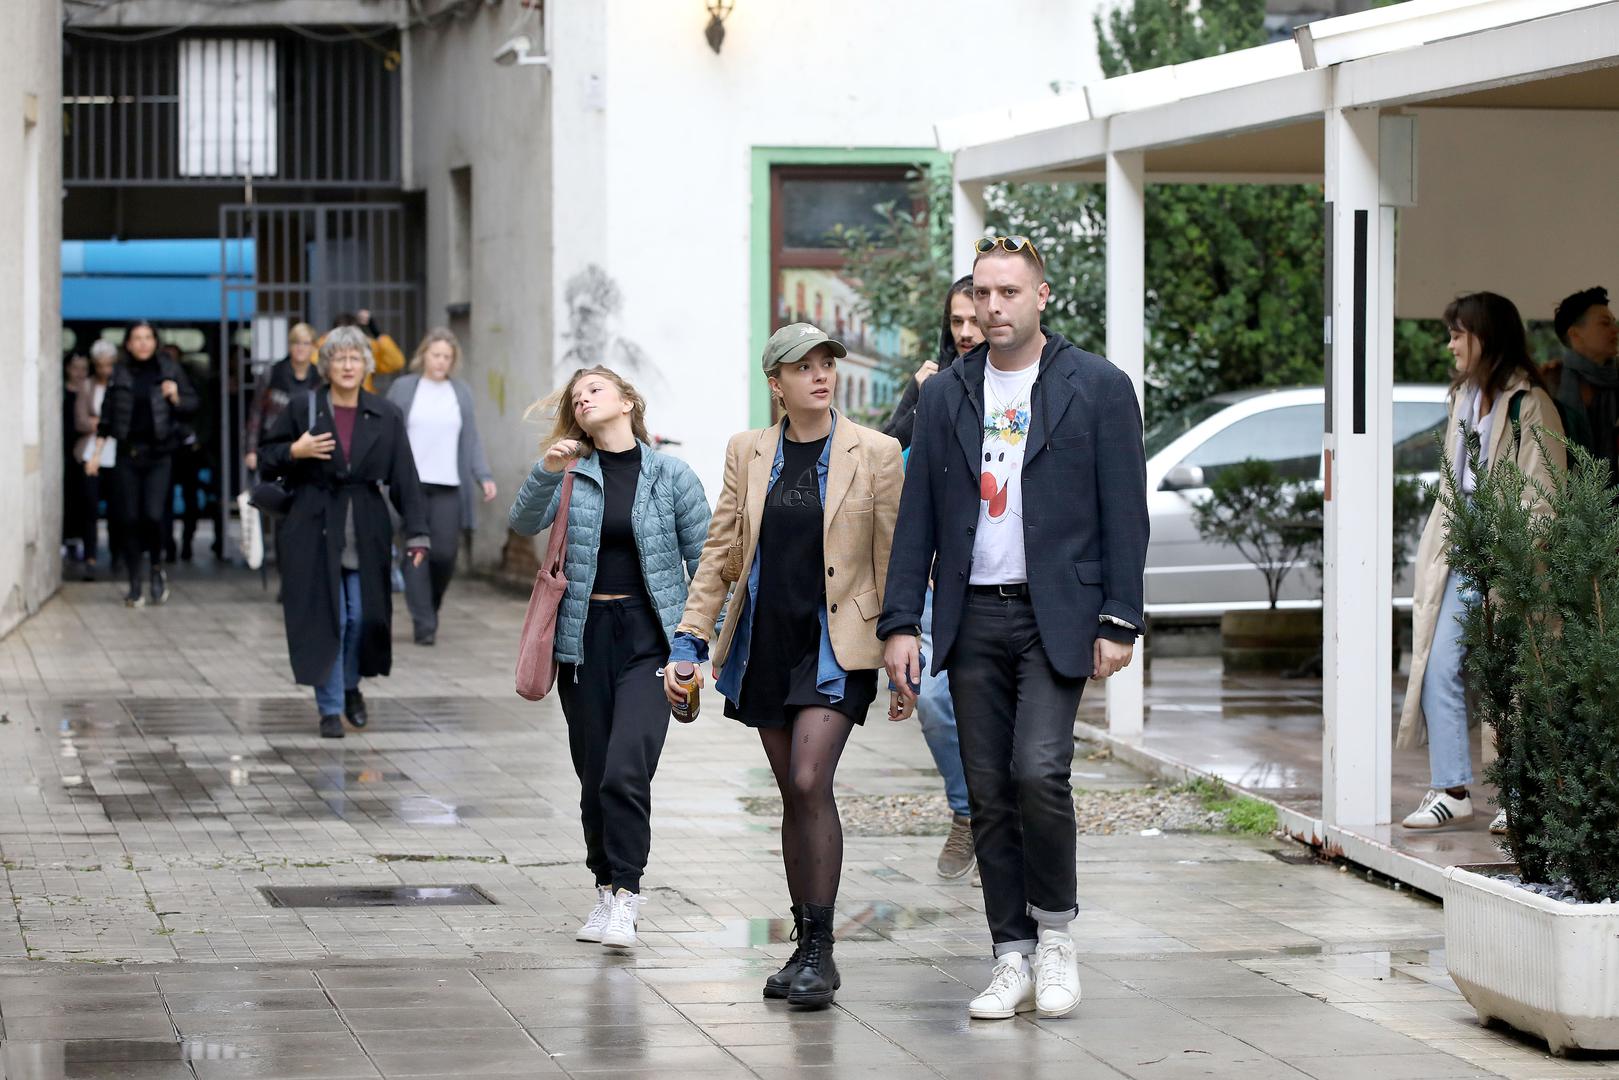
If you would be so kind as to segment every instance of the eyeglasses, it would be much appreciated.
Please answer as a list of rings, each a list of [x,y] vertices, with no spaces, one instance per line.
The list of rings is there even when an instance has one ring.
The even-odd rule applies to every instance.
[[[1028,237],[1020,235],[984,237],[976,241],[974,247],[978,254],[988,254],[998,249],[1014,254],[1021,253],[1026,250],[1043,268],[1043,260],[1033,242]]]
[[[337,353],[329,358],[327,362],[329,367],[362,366],[366,365],[366,356],[360,352],[351,350]]]

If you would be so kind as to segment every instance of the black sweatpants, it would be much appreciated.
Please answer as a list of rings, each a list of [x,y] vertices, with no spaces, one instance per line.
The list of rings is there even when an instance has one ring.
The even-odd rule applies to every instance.
[[[460,487],[422,483],[428,514],[430,548],[427,559],[418,568],[409,558],[405,559],[402,569],[407,607],[411,616],[415,639],[436,635],[439,609],[455,570],[462,522]]]
[[[638,892],[650,849],[651,786],[671,717],[660,672],[668,654],[668,643],[649,599],[590,601],[580,665],[562,664],[558,670],[559,693],[568,728],[571,757],[581,784],[581,816],[586,845],[586,860],[597,884]]]
[[[117,472],[120,491],[120,505],[126,569],[132,587],[138,586],[142,569],[140,555],[144,549],[151,558],[150,568],[157,569],[163,560],[162,532],[165,520],[165,508],[172,501],[172,458],[167,452],[155,452],[136,447],[127,451],[120,445]]]
[[[1071,781],[1074,721],[1086,680],[1062,676],[1053,668],[1045,652],[1030,600],[969,592],[950,660],[949,674],[986,912],[997,956],[1012,951],[1031,955],[1041,927],[1063,928],[1077,915],[1077,837]]]

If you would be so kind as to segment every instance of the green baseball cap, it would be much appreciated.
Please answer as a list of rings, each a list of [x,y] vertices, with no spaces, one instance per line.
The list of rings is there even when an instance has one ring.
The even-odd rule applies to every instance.
[[[767,343],[762,356],[762,368],[768,375],[776,366],[789,364],[797,361],[818,345],[826,344],[835,357],[841,358],[847,356],[847,350],[843,345],[812,324],[800,322],[789,324],[774,332]]]

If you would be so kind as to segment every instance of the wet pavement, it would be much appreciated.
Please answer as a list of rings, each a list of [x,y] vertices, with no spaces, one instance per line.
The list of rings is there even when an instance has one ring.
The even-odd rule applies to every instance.
[[[571,938],[592,901],[560,711],[514,697],[510,676],[523,602],[470,581],[453,586],[435,649],[414,648],[398,605],[395,677],[366,684],[373,724],[339,743],[318,739],[309,696],[290,685],[278,609],[252,577],[183,575],[166,608],[126,612],[113,585],[74,585],[0,645],[0,851],[13,911],[0,925],[0,1068],[6,1078],[216,1078],[594,1075],[734,1077],[1193,1077],[1554,1077],[1619,1074],[1616,1062],[1553,1060],[1534,1044],[1478,1027],[1444,972],[1441,911],[1433,902],[1306,859],[1289,841],[1222,834],[1082,835],[1079,846],[1084,1004],[1070,1019],[969,1022],[964,1006],[990,969],[980,890],[935,876],[938,836],[850,836],[837,912],[843,987],[833,1010],[801,1014],[758,996],[763,977],[789,952],[775,823],[744,808],[773,787],[755,740],[713,715],[672,731],[654,790],[654,845],[639,950],[624,956]],[[918,731],[876,717],[853,738],[839,773],[839,791],[873,796],[932,792],[937,782]],[[1125,790],[1146,781],[1114,761],[1083,761],[1081,786]],[[354,890],[425,889],[431,902],[386,906]],[[305,906],[336,897],[354,906]]]

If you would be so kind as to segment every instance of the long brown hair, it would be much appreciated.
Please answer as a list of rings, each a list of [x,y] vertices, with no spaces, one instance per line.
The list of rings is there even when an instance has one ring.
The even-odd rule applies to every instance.
[[[535,415],[553,419],[553,428],[540,444],[543,451],[563,439],[572,439],[580,442],[587,451],[584,456],[594,452],[595,446],[589,435],[579,425],[572,403],[572,391],[579,380],[590,375],[602,376],[615,385],[622,397],[632,405],[630,416],[633,437],[642,443],[651,444],[651,439],[645,424],[646,403],[643,397],[632,384],[610,368],[599,366],[577,369],[562,388],[535,402],[524,413],[525,420]]]
[[[1457,376],[1453,383],[1453,390],[1469,383],[1485,391],[1492,399],[1504,390],[1516,372],[1523,371],[1532,386],[1544,388],[1544,381],[1529,354],[1526,330],[1518,309],[1508,298],[1491,292],[1475,292],[1457,297],[1445,309],[1442,320],[1448,330],[1469,332],[1478,338],[1480,346],[1479,361],[1472,371]]]

